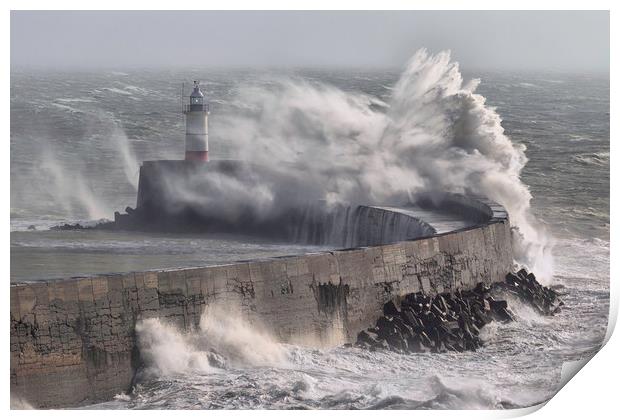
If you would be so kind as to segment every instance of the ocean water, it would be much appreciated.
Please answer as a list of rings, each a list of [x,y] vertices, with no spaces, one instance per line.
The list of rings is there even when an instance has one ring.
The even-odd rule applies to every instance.
[[[482,79],[477,91],[499,115],[506,133],[514,144],[525,145],[528,161],[520,176],[532,195],[532,212],[553,238],[553,278],[549,281],[566,293],[564,310],[555,317],[542,317],[516,302],[510,303],[519,321],[508,324],[492,324],[483,328],[484,347],[477,352],[404,355],[343,347],[320,349],[280,344],[239,320],[219,320],[234,323],[226,330],[207,320],[200,330],[184,335],[164,325],[144,324],[139,326],[146,343],[141,350],[151,356],[134,392],[90,408],[510,408],[532,405],[552,397],[558,387],[562,362],[589,357],[599,349],[606,330],[609,300],[609,76],[559,73],[465,72],[464,76]],[[42,279],[80,274],[208,264],[250,258],[301,253],[320,249],[298,244],[266,243],[255,238],[217,237],[97,232],[54,232],[49,227],[62,222],[92,221],[112,217],[113,212],[135,204],[138,163],[147,159],[182,159],[184,126],[178,98],[181,80],[191,80],[200,75],[211,103],[210,130],[210,155],[225,158],[237,158],[237,149],[224,140],[230,113],[244,113],[249,105],[240,101],[243,86],[258,84],[269,90],[272,72],[191,69],[182,71],[104,71],[93,73],[62,73],[15,70],[11,76],[11,281]],[[276,72],[279,76],[334,87],[346,101],[359,94],[374,98],[370,107],[381,111],[393,91],[401,71],[381,71],[300,69]],[[211,349],[220,354],[214,360]]]

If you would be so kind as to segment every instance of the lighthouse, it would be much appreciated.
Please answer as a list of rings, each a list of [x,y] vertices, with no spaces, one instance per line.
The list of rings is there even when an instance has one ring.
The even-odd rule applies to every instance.
[[[189,103],[183,104],[183,113],[185,114],[186,122],[185,151],[185,161],[208,161],[208,118],[209,110],[208,103],[205,102],[204,94],[200,91],[200,82],[194,81],[193,91],[189,97]]]

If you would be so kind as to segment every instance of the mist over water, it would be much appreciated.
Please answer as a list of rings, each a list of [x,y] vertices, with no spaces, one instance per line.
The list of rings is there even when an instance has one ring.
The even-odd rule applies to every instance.
[[[147,363],[134,391],[95,408],[502,408],[535,404],[552,396],[557,389],[562,362],[594,355],[605,333],[609,301],[609,79],[592,76],[551,73],[480,73],[466,78],[446,52],[434,55],[420,50],[400,72],[304,70],[274,74],[251,71],[135,71],[84,73],[13,73],[11,81],[11,280],[86,273],[220,263],[230,260],[307,252],[318,248],[227,238],[92,232],[49,232],[49,225],[113,216],[111,212],[135,205],[138,161],[154,159],[183,159],[184,124],[178,105],[178,81],[200,78],[210,105],[210,155],[219,158],[248,159],[287,173],[313,187],[300,193],[335,205],[348,202],[399,204],[424,191],[443,190],[487,195],[506,206],[523,239],[515,244],[521,251],[519,258],[539,274],[546,274],[567,293],[563,312],[552,318],[542,318],[513,301],[519,322],[487,325],[482,333],[486,346],[474,353],[403,355],[344,348],[323,349],[280,344],[240,317],[209,316],[214,322],[187,334],[153,319],[140,324],[141,348]],[[238,204],[253,198],[266,215],[286,202],[259,180],[249,188],[221,179],[214,186],[210,198],[222,194]],[[550,249],[556,260],[549,264]]]
[[[41,172],[45,176],[51,181],[50,186],[52,192],[61,206],[59,210],[71,217],[75,215],[80,211],[85,211],[89,219],[94,220],[100,219],[105,217],[110,213],[111,209],[107,208],[95,195],[82,175],[79,170],[66,169],[52,151],[48,150],[41,153],[37,167]]]
[[[19,185],[17,194],[32,189],[43,196],[27,204],[32,208],[42,204],[54,213],[67,219],[80,220],[97,220],[110,217],[116,209],[108,204],[94,185],[100,181],[88,161],[78,156],[81,147],[87,150],[90,142],[86,142],[70,145],[76,155],[69,152],[50,141],[45,142],[40,140],[42,144],[29,148],[24,170],[28,175],[28,179],[41,185]],[[102,144],[104,148],[101,158],[110,159],[113,167],[121,166],[119,173],[124,174],[126,183],[130,185],[135,194],[138,184],[139,164],[124,131],[112,114],[97,107],[90,109],[83,106],[94,102],[87,99],[72,99],[60,98],[55,102],[51,102],[51,106],[69,113],[72,119],[78,121],[92,141],[100,138],[105,140]],[[20,164],[21,156],[19,150],[13,154],[12,167]],[[26,124],[37,125],[37,113],[26,117]],[[49,136],[48,130],[54,130],[54,126],[47,126],[43,136]],[[98,154],[103,151],[94,146],[92,154]],[[105,173],[98,176],[116,178]],[[18,182],[29,182],[21,177]]]

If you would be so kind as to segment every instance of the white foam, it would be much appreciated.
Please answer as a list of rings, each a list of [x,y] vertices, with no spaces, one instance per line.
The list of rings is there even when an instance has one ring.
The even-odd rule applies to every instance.
[[[53,102],[51,102],[51,105],[57,108],[73,113],[82,113],[83,111],[76,108],[72,107],[71,106]]]
[[[131,96],[133,92],[129,92],[129,91],[117,88],[104,88],[101,90],[105,90],[110,92],[119,94],[124,95]]]
[[[165,376],[190,372],[207,373],[213,371],[208,359],[208,353],[195,347],[188,336],[180,332],[173,326],[156,319],[148,319],[137,323],[136,328],[142,357],[149,365],[150,372]]]
[[[610,152],[600,152],[598,153],[590,153],[575,155],[573,158],[573,160],[581,164],[586,165],[603,166],[601,167],[609,166]]]
[[[148,366],[148,373],[165,376],[192,373],[208,374],[227,366],[242,367],[275,366],[284,367],[288,366],[288,353],[284,346],[278,343],[258,326],[245,320],[238,314],[231,313],[230,309],[219,306],[211,306],[206,308],[197,331],[181,332],[176,327],[158,319],[148,319],[137,322],[136,329],[141,353]]]
[[[548,232],[532,215],[530,209],[531,193],[520,179],[520,173],[527,161],[524,145],[512,143],[504,132],[499,114],[485,103],[485,97],[475,93],[479,81],[464,82],[457,63],[451,61],[449,51],[433,55],[421,49],[410,60],[386,103],[386,111],[375,110],[371,105],[381,100],[362,93],[349,93],[318,82],[288,78],[276,78],[267,85],[247,85],[240,88],[232,103],[244,104],[242,108],[218,116],[220,141],[232,145],[241,159],[251,160],[273,167],[279,162],[290,162],[310,185],[321,187],[322,199],[332,203],[336,202],[395,203],[424,191],[446,191],[482,194],[504,205],[510,214],[512,224],[519,229],[515,249],[518,259],[544,279],[551,277],[553,263],[550,251],[553,243]],[[295,170],[287,168],[292,176]],[[279,201],[273,205],[286,205]]]

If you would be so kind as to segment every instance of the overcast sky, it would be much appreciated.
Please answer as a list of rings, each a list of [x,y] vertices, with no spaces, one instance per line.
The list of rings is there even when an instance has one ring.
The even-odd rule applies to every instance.
[[[289,66],[402,67],[415,50],[425,46],[432,52],[451,48],[454,57],[465,67],[473,69],[544,69],[566,71],[609,71],[609,12],[516,11],[490,12],[466,11],[345,12],[208,12],[87,11],[81,12],[53,11],[12,11],[11,16],[11,68],[35,67],[58,68],[109,68],[265,66],[273,67]]]

